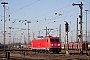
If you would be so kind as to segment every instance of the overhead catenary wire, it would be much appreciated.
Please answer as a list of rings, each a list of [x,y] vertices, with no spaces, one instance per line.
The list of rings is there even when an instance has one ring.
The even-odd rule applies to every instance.
[[[50,24],[50,22],[46,23],[43,25],[47,24]],[[43,19],[42,19],[38,21],[43,21]],[[15,19],[17,20],[21,20],[22,19]],[[46,19],[49,20],[53,20],[51,19]],[[53,10],[51,13],[54,12]],[[46,13],[45,15],[47,15]],[[43,26],[42,24],[41,26]],[[65,12],[65,14],[66,14],[66,13]],[[43,14],[43,16],[44,16],[44,15]],[[69,15],[69,17],[70,17],[70,16]],[[64,18],[64,17],[63,16],[63,18]],[[30,18],[30,20],[31,20],[31,19]],[[23,21],[24,20],[22,20],[22,21]],[[32,19],[32,21],[33,21],[33,20]]]
[[[36,0],[38,1],[35,1],[27,5],[16,10],[10,13],[11,14],[16,12],[27,7],[40,1],[41,0]]]
[[[85,4],[86,5],[89,3]],[[78,15],[77,14],[77,16],[78,16]],[[42,26],[42,25],[41,24],[41,26]]]
[[[50,24],[50,22],[46,23],[42,25],[41,26],[45,25],[45,24]],[[65,20],[65,18],[67,19],[66,17],[68,17],[67,15],[66,17],[61,17],[64,18],[64,19],[61,20]],[[47,20],[51,20],[55,18],[47,19]],[[74,11],[75,9],[73,9]],[[72,11],[71,9],[70,11]],[[72,14],[71,16],[73,16]],[[68,12],[66,13],[67,14]],[[35,25],[34,28],[35,28]],[[58,18],[58,19],[60,19]],[[69,16],[70,17],[70,16]]]
[[[64,9],[70,7],[72,5],[70,5],[57,9],[55,9],[55,10],[42,15],[40,16],[44,16],[48,15],[48,14],[53,12],[56,11]],[[74,9],[66,12],[63,13],[65,14],[74,10]],[[33,5],[35,3],[39,1],[40,0],[36,0],[38,1],[34,2],[33,1]],[[36,19],[27,19],[30,20],[34,21]],[[24,6],[24,7],[19,8],[21,9],[26,7]],[[28,6],[32,4],[32,3],[31,4],[25,5]],[[90,3],[86,3],[85,5],[89,4]],[[21,19],[16,19],[17,20],[23,20]],[[11,19],[15,19],[15,18],[9,18]],[[79,2],[80,2],[80,1],[79,0]],[[75,9],[75,10],[76,10],[77,9]],[[9,13],[10,13],[10,12],[9,11]],[[1,15],[0,14],[0,16],[1,16]],[[2,17],[3,17],[3,16],[2,15]],[[39,17],[39,16],[38,15],[38,17]],[[36,17],[35,16],[35,18],[36,18]],[[18,10],[19,10],[19,9],[18,9]]]

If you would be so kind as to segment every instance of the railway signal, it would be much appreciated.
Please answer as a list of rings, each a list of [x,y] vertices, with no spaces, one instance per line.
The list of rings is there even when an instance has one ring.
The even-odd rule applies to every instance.
[[[79,21],[80,24],[80,39],[81,45],[81,49],[80,53],[83,54],[82,43],[83,39],[82,32],[82,7],[83,5],[81,1],[81,4],[74,4],[74,3],[71,5],[75,6],[73,5],[78,5],[80,9],[80,16],[79,14],[80,22]]]
[[[66,40],[65,44],[66,54],[69,54],[68,47],[68,38],[69,26],[68,22],[65,21],[63,22],[66,22],[65,27],[66,36]]]
[[[69,28],[69,25],[66,21],[65,27],[65,31],[68,32],[69,30],[68,26]]]

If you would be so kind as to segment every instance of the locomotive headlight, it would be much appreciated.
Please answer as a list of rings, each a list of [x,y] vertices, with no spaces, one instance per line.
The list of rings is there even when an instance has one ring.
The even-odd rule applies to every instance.
[[[50,45],[53,46],[53,44]]]
[[[60,46],[60,44],[57,45]]]

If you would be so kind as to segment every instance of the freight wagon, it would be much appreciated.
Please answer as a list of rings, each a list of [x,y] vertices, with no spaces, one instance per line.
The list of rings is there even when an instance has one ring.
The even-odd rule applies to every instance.
[[[81,49],[81,45],[82,47],[82,48],[84,51],[87,47],[88,50],[88,42],[86,45],[84,41],[82,44],[79,42],[74,42],[72,43],[68,43],[68,49],[71,50],[76,50],[77,48],[77,50]],[[62,43],[61,46],[62,49],[65,49],[65,43]]]
[[[37,51],[47,52],[48,51],[55,53],[59,53],[61,50],[61,43],[59,39],[59,37],[57,37],[47,36],[47,37],[40,39],[33,39],[31,45],[31,47],[32,51],[36,52]]]

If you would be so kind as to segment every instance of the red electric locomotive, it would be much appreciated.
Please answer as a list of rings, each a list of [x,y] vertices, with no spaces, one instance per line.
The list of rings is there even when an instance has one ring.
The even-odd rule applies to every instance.
[[[45,51],[43,52],[48,51],[55,53],[59,53],[61,50],[61,43],[59,39],[59,37],[57,37],[47,36],[47,37],[40,39],[37,40],[35,39],[32,40],[31,47],[32,51]]]

